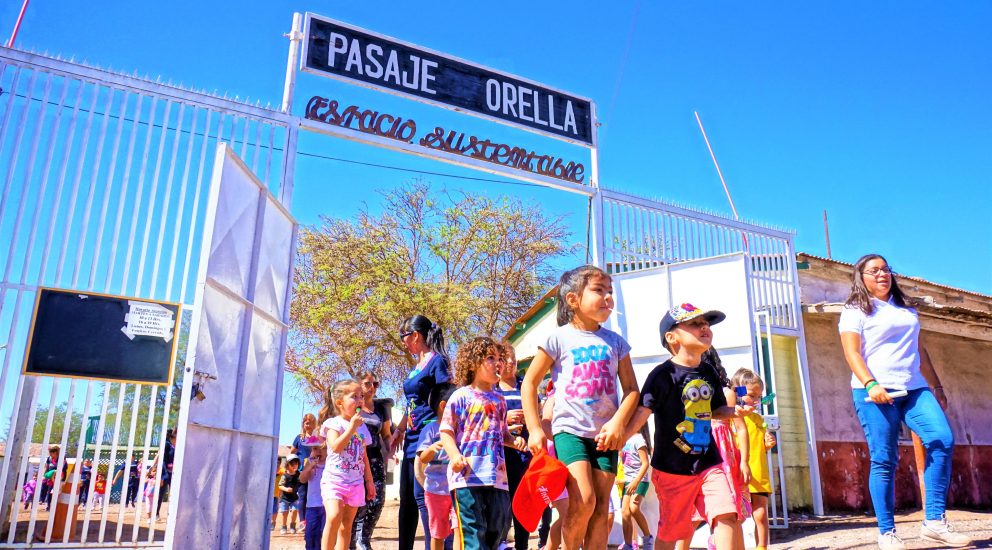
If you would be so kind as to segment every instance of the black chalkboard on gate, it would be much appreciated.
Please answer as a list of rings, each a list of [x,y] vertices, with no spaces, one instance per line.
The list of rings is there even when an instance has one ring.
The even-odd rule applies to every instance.
[[[24,367],[25,374],[111,380],[147,384],[171,384],[181,308],[179,304],[100,294],[47,288],[40,288],[37,297]]]

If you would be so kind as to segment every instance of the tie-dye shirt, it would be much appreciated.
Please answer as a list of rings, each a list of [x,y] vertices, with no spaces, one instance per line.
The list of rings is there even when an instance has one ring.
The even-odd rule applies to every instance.
[[[556,329],[541,348],[553,359],[552,378],[556,391],[552,432],[556,434],[564,432],[586,438],[594,438],[618,410],[618,361],[630,353],[630,345],[618,334],[603,327],[593,332],[581,330],[569,323]]]
[[[505,421],[507,409],[504,397],[495,391],[484,392],[469,386],[457,389],[450,397],[443,413],[440,430],[452,434],[461,453],[467,461],[467,466],[459,472],[454,472],[449,464],[447,475],[449,490],[468,487],[494,487],[498,489],[508,490],[503,442],[507,427]]]
[[[365,447],[371,443],[372,437],[366,426],[362,424],[358,428],[342,451],[338,453],[332,451],[328,446],[328,452],[322,479],[337,487],[350,486],[364,483],[365,463]],[[320,434],[327,438],[327,444],[349,429],[350,422],[339,415],[324,422],[320,430]]]

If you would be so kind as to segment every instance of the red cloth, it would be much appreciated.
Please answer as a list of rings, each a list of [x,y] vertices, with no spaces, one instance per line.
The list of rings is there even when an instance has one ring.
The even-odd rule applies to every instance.
[[[544,452],[533,458],[527,470],[521,479],[512,502],[512,511],[519,522],[528,531],[533,532],[537,530],[540,520],[545,509],[561,494],[565,487],[568,471],[564,464],[555,458]]]

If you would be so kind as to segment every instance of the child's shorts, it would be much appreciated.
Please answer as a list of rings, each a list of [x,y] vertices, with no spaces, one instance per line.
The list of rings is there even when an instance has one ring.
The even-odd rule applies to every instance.
[[[552,438],[547,441],[547,450],[550,456],[556,459],[558,459],[554,443],[554,438]],[[568,493],[567,488],[563,487],[561,494],[552,499],[554,503],[563,500],[568,500]]]
[[[363,484],[345,485],[340,485],[321,482],[321,489],[322,499],[325,503],[330,500],[337,500],[342,501],[345,505],[353,507],[360,507],[366,505],[365,492],[365,488]]]
[[[280,499],[278,504],[278,508],[279,512],[288,512],[292,510],[296,510],[296,503]]]
[[[670,542],[692,537],[694,531],[693,518],[694,512],[712,526],[716,517],[729,514],[737,517],[737,508],[733,500],[728,479],[721,465],[716,465],[696,475],[676,475],[654,470],[652,474],[652,481],[659,499],[659,512],[658,535],[659,539]]]
[[[635,494],[646,498],[650,483],[646,481],[643,481],[639,482],[635,490]],[[623,488],[623,493],[625,496],[630,484],[628,483],[624,483]]]
[[[580,437],[566,432],[560,432],[554,435],[554,441],[558,459],[566,465],[580,461],[585,461],[590,463],[593,469],[616,474],[618,461],[618,452],[614,450],[602,451],[596,449],[596,443],[594,439]]]
[[[424,496],[429,519],[429,533],[431,538],[438,539],[446,539],[452,532],[451,522],[452,510],[452,498],[450,494],[436,494],[425,491]]]

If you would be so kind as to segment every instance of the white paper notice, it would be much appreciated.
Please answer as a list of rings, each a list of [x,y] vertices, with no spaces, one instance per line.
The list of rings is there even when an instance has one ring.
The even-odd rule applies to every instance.
[[[136,301],[129,301],[129,311],[125,316],[125,324],[120,330],[132,340],[136,336],[146,336],[160,338],[169,343],[174,336],[173,331],[175,320],[173,312],[159,304]]]

